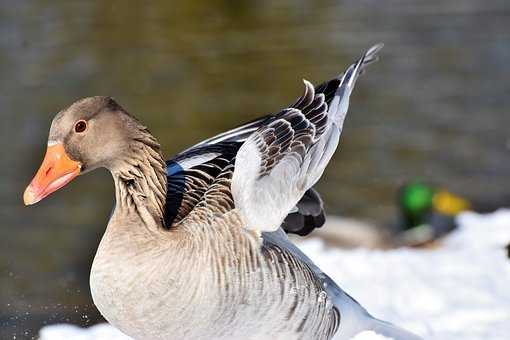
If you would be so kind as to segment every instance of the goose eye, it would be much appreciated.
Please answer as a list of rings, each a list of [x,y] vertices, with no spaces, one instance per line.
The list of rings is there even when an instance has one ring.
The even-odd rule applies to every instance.
[[[82,120],[79,120],[75,125],[75,129],[74,127],[75,132],[80,133],[84,132],[86,130],[87,126],[87,125],[86,121]]]

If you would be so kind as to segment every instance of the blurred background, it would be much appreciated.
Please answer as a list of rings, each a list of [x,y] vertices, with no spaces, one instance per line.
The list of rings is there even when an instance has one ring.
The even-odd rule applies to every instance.
[[[318,83],[336,75],[373,43],[385,42],[380,62],[369,69],[356,88],[339,150],[318,186],[329,214],[360,218],[385,227],[397,219],[396,194],[400,186],[414,177],[445,187],[473,201],[495,206],[509,206],[510,98],[510,2],[481,0],[409,2],[404,0],[292,1],[154,1],[150,4],[139,1],[1,1],[0,6],[0,245],[0,339],[33,339],[41,325],[67,321],[86,326],[101,320],[89,296],[88,277],[90,266],[113,204],[113,184],[106,170],[85,176],[32,208],[22,206],[22,192],[34,174],[44,154],[51,117],[81,96],[112,95],[129,111],[145,123],[161,143],[167,158],[189,145],[263,114],[278,111],[302,93],[302,78]]]

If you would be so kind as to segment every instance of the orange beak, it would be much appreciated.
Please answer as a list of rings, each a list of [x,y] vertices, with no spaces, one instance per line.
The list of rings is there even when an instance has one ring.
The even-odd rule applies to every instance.
[[[68,183],[80,173],[80,163],[72,160],[69,157],[66,153],[62,144],[58,143],[50,146],[48,146],[46,154],[42,163],[35,176],[25,191],[23,197],[25,205],[35,204],[53,192],[64,186]]]

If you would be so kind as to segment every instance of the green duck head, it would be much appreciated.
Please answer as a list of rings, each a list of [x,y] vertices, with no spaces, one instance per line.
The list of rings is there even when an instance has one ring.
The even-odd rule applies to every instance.
[[[432,187],[420,181],[413,181],[406,184],[400,189],[399,198],[399,205],[402,212],[406,228],[415,227],[424,223],[427,217],[432,210],[435,191]]]

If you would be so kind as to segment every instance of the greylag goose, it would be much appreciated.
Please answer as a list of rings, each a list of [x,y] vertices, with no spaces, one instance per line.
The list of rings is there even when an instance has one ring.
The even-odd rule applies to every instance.
[[[275,114],[271,114],[199,143],[165,162],[157,141],[145,127],[110,97],[93,97],[80,100],[58,113],[51,123],[47,152],[40,168],[23,195],[25,204],[33,204],[65,185],[78,175],[103,167],[111,172],[115,185],[115,206],[92,265],[90,283],[93,300],[105,318],[126,334],[138,340],[203,339],[347,339],[364,330],[371,330],[396,339],[420,339],[414,335],[393,325],[376,319],[340,288],[288,239],[285,231],[305,235],[325,222],[320,196],[312,187],[317,182],[337,147],[353,86],[366,65],[374,61],[381,44],[371,48],[341,75],[316,87],[305,80],[305,92],[295,103]]]

